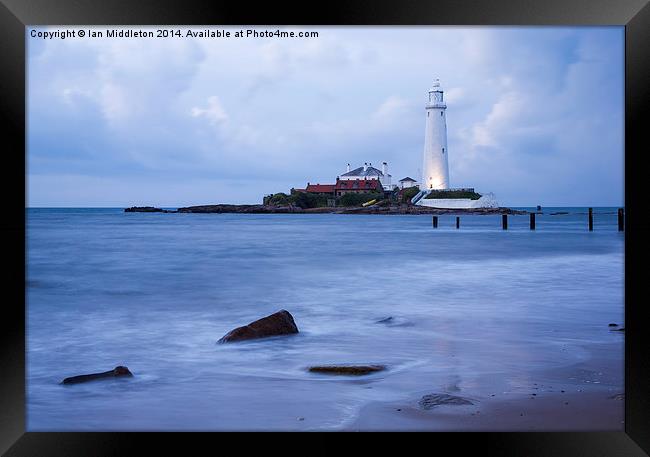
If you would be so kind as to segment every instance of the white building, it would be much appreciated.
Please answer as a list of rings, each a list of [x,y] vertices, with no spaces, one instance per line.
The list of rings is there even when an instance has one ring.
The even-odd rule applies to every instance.
[[[387,166],[387,162],[382,162],[382,170],[372,167],[372,163],[366,163],[361,167],[351,170],[350,169],[350,165],[348,162],[346,172],[339,176],[339,180],[369,180],[378,179],[385,190],[392,190],[393,186],[391,184],[392,175],[388,174]]]
[[[409,177],[402,178],[404,179],[399,180],[400,186],[399,184],[400,189],[403,189],[417,186],[418,185],[417,181]]]
[[[463,198],[451,199],[432,199],[422,198],[417,201],[417,205],[445,209],[463,209],[486,208],[498,208],[499,205],[493,193],[482,194],[482,196],[475,200]]]
[[[448,155],[447,144],[446,119],[446,105],[443,99],[443,91],[437,78],[428,92],[428,100],[425,108],[426,112],[425,137],[423,158],[422,179],[422,190],[429,189],[449,189]]]
[[[428,98],[425,108],[426,112],[425,135],[423,158],[422,179],[419,193],[412,198],[411,202],[418,205],[439,208],[465,209],[495,207],[499,206],[494,194],[490,193],[482,194],[478,199],[462,198],[426,198],[436,190],[475,190],[471,189],[450,189],[449,184],[448,152],[447,147],[446,116],[446,105],[443,98],[443,91],[437,78],[428,92]]]

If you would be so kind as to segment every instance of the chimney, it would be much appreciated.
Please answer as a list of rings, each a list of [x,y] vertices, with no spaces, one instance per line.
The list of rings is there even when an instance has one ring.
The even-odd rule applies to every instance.
[[[385,176],[387,176],[387,162],[383,162],[382,167],[382,174]]]
[[[350,165],[348,162],[347,167],[347,172],[350,172]]]
[[[363,171],[366,171],[367,169],[368,163],[364,163],[364,166]]]

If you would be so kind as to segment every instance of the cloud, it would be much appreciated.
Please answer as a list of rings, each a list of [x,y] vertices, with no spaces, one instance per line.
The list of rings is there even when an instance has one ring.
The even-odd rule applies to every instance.
[[[191,117],[202,117],[208,120],[211,125],[217,126],[228,120],[228,116],[219,99],[217,96],[212,96],[207,99],[207,107],[205,108],[193,107],[191,111]]]
[[[399,96],[390,96],[385,100],[373,114],[374,117],[379,120],[385,120],[394,121],[398,117],[407,113],[408,109],[411,108],[409,101]]]
[[[499,147],[501,142],[505,141],[508,136],[516,124],[517,117],[521,115],[524,107],[524,99],[521,94],[513,92],[507,92],[498,100],[493,105],[486,118],[473,126],[472,139],[472,147],[486,146],[493,147]]]
[[[466,100],[466,90],[460,87],[453,87],[445,91],[444,97],[445,95],[445,102],[451,104],[458,106]]]
[[[133,105],[127,91],[119,85],[112,82],[106,81],[101,87],[98,92],[99,97],[97,101],[105,118],[112,124],[121,123],[126,124],[127,122],[135,112]]]
[[[603,203],[621,204],[623,183],[623,33],[621,28],[451,28],[447,27],[369,28],[311,27],[321,35],[313,39],[153,40],[52,40],[33,46],[28,38],[28,171],[35,176],[58,176],[62,206],[75,191],[73,175],[89,177],[82,183],[97,192],[86,192],[89,206],[103,190],[109,195],[114,185],[125,189],[129,180],[145,179],[162,194],[170,180],[213,182],[246,182],[250,197],[311,182],[331,182],[346,164],[388,161],[393,175],[418,177],[422,154],[426,92],[434,78],[440,78],[446,95],[451,185],[467,185],[494,192],[503,204],[554,203],[579,204],[589,194]],[[209,202],[187,188],[178,186],[173,200]],[[29,189],[30,205],[51,202],[43,186]],[[224,186],[220,194],[224,201],[238,199],[241,192]]]

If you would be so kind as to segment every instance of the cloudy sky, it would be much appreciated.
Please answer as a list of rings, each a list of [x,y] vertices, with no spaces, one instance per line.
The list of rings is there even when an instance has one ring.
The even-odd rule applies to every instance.
[[[350,165],[387,162],[394,182],[408,175],[419,180],[424,136],[426,91],[439,77],[447,99],[448,145],[451,186],[494,192],[501,205],[518,206],[618,206],[624,203],[624,31],[622,27],[535,28],[455,27],[295,27],[281,30],[318,31],[318,38],[166,38],[41,39],[28,37],[28,101],[27,202],[29,206],[112,206],[151,205],[167,207],[216,203],[260,203],[263,195],[313,183],[330,183]]]

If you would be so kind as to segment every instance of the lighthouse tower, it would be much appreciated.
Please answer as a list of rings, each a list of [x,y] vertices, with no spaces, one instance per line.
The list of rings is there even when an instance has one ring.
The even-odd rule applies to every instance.
[[[443,91],[437,78],[428,92],[428,100],[426,104],[426,122],[422,174],[422,190],[439,189],[449,189],[448,153],[447,146],[446,117],[446,105],[443,100]]]

